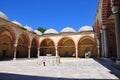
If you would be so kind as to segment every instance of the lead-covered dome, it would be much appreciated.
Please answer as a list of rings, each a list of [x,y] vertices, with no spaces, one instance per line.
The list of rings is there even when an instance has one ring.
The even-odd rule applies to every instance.
[[[22,27],[23,25],[17,21],[15,20],[11,22],[15,24],[16,24]]]
[[[42,35],[42,32],[38,31],[39,30],[34,30],[34,32],[38,35]]]
[[[89,31],[93,31],[93,28],[90,26],[84,26],[80,28],[78,32],[84,32]]]
[[[8,18],[4,13],[0,11],[0,17],[4,19],[8,20]]]
[[[49,29],[45,31],[44,34],[58,34],[58,32],[54,29]]]
[[[64,33],[65,32],[76,32],[73,28],[69,27],[67,27],[63,29],[60,31]]]
[[[23,27],[28,31],[33,31],[33,29],[27,25]]]

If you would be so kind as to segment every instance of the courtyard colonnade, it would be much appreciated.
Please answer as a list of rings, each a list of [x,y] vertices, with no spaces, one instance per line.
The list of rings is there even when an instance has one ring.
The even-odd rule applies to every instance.
[[[120,48],[119,50],[120,46],[120,0],[99,0],[98,7],[96,14],[96,17],[94,22],[95,24],[94,28],[96,36],[96,40],[100,41],[98,42],[99,44],[100,55],[99,56],[101,57],[110,58],[114,59],[112,58],[116,58],[116,63],[119,64],[120,64]]]
[[[73,53],[74,54],[76,55],[74,57],[78,58],[79,57],[85,57],[85,51],[89,50],[92,51],[92,57],[97,57],[96,52],[97,52],[96,49],[96,43],[93,38],[95,36],[92,34],[86,34],[82,33],[84,34],[78,34],[80,33],[76,34],[72,33],[71,35],[67,34],[56,35],[52,36],[54,35],[50,35],[42,36],[40,39],[40,43],[41,41],[40,45],[40,49],[42,49],[39,51],[42,51],[40,55],[42,55],[42,56],[47,54],[51,54],[52,52],[52,55],[56,56],[60,55],[58,56],[65,57],[73,57]]]
[[[72,28],[67,28],[63,29],[63,32],[57,33],[50,32],[47,34],[43,34],[37,31],[34,31],[27,25],[23,27],[20,23],[16,21],[12,21],[12,22],[8,20],[6,15],[2,13],[0,13],[0,58],[13,58],[14,60],[17,58],[36,58],[42,56],[46,56],[47,54],[51,54],[52,56],[69,57],[74,57],[78,58],[79,57],[83,58],[85,57],[85,53],[89,51],[91,52],[91,57],[97,57],[97,53],[96,42],[94,39],[94,33],[95,32],[91,31],[91,28],[86,31],[82,31],[74,32],[74,30],[69,31],[65,32],[65,29],[70,29]],[[84,27],[84,29],[82,30],[84,30],[88,27]],[[49,29],[48,30],[49,32]]]

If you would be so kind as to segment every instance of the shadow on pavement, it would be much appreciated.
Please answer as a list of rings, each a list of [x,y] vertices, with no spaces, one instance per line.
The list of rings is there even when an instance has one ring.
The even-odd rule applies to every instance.
[[[6,73],[0,73],[0,80],[102,80],[100,79],[76,79],[68,78],[64,78],[50,77],[39,76],[25,75],[18,74]]]
[[[8,61],[13,60],[13,58],[0,58],[0,61]]]
[[[98,58],[94,59],[94,60],[98,62],[105,67],[110,70],[110,73],[113,74],[120,79],[120,71],[117,69],[111,66],[116,63],[114,63],[114,62],[109,59],[105,59]]]

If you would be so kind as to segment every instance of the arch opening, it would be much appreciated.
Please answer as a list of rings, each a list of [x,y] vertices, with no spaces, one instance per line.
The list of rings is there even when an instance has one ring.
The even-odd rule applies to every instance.
[[[97,53],[96,49],[97,51],[96,46],[94,41],[95,40],[90,37],[84,37],[80,39],[78,43],[78,56],[82,58],[85,58],[85,54],[89,52],[90,52],[90,57],[97,57]]]
[[[50,55],[55,56],[55,46],[54,42],[50,39],[45,39],[41,42],[40,49],[40,56],[46,56],[48,54],[52,54]]]
[[[33,38],[31,45],[31,50],[30,57],[37,57],[37,42],[35,38]]]
[[[72,57],[75,52],[75,45],[73,40],[67,37],[63,38],[58,42],[58,55],[62,57]]]
[[[6,59],[9,58],[13,58],[13,54],[14,56],[13,51],[14,49],[12,39],[10,35],[4,34],[0,34],[0,58],[4,59],[2,58]],[[5,33],[7,33],[6,30]]]
[[[21,34],[18,39],[17,53],[16,56],[18,58],[27,58],[28,56],[28,46],[29,46],[27,41],[28,41],[27,37],[23,34]]]

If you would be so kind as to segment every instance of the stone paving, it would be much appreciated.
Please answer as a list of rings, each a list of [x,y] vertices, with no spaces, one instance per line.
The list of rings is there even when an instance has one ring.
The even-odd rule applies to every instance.
[[[12,61],[0,61],[0,80],[71,80],[75,79],[75,80],[79,79],[83,80],[84,79],[102,79],[119,79],[120,77],[120,71],[110,66],[111,65],[111,61],[101,61],[90,58],[86,59],[65,58],[61,58],[61,63],[58,65],[54,65],[42,66],[39,64],[37,59],[29,59]]]

